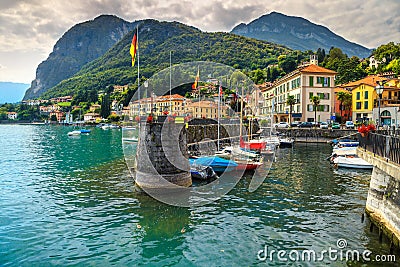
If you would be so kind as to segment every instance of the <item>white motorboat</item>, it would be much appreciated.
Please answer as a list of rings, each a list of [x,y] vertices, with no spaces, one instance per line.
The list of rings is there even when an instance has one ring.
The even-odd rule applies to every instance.
[[[279,137],[277,136],[268,136],[270,137],[265,137],[261,139],[265,141],[266,141],[267,144],[271,144],[275,146],[276,147],[280,146],[281,141]]]
[[[333,159],[333,162],[337,167],[342,168],[340,167],[346,168],[365,169],[372,169],[373,167],[373,165],[372,165],[366,161],[356,156],[338,156]]]
[[[68,132],[68,136],[76,136],[81,135],[81,131],[79,130],[73,130],[75,131]]]
[[[294,141],[294,139],[289,137],[283,137],[285,138],[281,138],[280,141],[280,147],[284,148],[287,147],[285,148],[289,148],[293,147]]]

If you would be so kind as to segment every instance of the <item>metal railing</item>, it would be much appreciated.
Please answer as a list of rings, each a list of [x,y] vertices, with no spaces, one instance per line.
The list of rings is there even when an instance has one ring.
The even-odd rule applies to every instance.
[[[359,145],[366,150],[371,152],[379,156],[384,157],[388,161],[392,161],[392,162],[400,165],[400,137],[391,135],[386,135],[379,133],[369,133],[366,137],[359,136]]]

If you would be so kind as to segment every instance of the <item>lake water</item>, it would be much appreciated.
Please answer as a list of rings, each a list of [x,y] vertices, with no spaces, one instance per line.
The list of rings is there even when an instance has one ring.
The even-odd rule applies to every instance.
[[[361,222],[369,185],[370,171],[335,171],[325,159],[332,151],[328,145],[297,144],[294,149],[279,149],[271,172],[257,191],[250,193],[248,187],[251,177],[244,177],[231,192],[218,201],[201,207],[183,208],[166,205],[134,190],[134,184],[125,164],[121,144],[121,130],[109,130],[93,129],[91,134],[77,137],[68,137],[66,133],[73,128],[58,126],[0,125],[0,266],[52,266],[56,265],[91,266],[271,266],[279,265],[325,266],[327,262],[285,262],[259,258],[261,249],[292,251],[314,250],[318,253],[331,247],[337,249],[337,239],[346,239],[347,249],[370,250],[375,254],[389,254],[388,244],[379,242],[377,233],[369,231],[369,221]],[[346,261],[327,261],[332,266],[346,266]],[[376,262],[367,266],[383,266]]]

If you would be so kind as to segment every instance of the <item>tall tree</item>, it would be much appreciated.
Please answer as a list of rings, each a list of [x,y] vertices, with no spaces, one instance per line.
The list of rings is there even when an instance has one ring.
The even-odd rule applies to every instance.
[[[317,125],[317,118],[316,120],[317,116],[316,115],[317,111],[317,107],[318,107],[320,103],[320,99],[319,96],[315,95],[313,95],[310,99],[311,103],[313,104],[314,112],[314,116],[315,128]]]
[[[293,107],[297,102],[294,95],[289,95],[286,101],[286,105],[290,106],[289,107],[289,125],[292,121],[292,115]]]
[[[350,115],[350,111],[352,104],[352,97],[351,93],[348,93],[345,98],[343,103],[344,107],[344,111],[345,110],[347,111],[345,118],[346,116],[346,120],[349,120]]]
[[[110,114],[110,105],[109,94],[105,94],[104,96],[103,94],[101,105],[101,114],[100,114],[102,118],[108,118],[108,117]]]

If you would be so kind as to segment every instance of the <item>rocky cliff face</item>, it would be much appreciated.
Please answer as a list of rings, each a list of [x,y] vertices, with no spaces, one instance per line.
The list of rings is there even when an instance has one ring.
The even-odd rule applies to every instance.
[[[40,63],[36,71],[36,78],[32,82],[30,87],[25,94],[24,99],[30,99],[39,97],[43,93],[63,80],[72,76],[80,70],[83,65],[101,56],[120,40],[125,35],[135,27],[135,23],[131,23],[115,16],[107,15],[101,15],[93,20],[78,24],[74,26],[63,35],[57,42],[54,47],[52,52],[46,60]]]
[[[290,48],[303,51],[307,50],[311,50],[315,51],[319,48],[323,48],[328,52],[331,47],[337,47],[339,48],[350,57],[354,55],[363,58],[370,56],[371,50],[355,43],[350,42],[338,35],[334,33],[327,28],[323,26],[315,24],[303,18],[288,16],[275,12],[263,16],[247,24],[242,23],[233,28],[232,33],[261,40],[272,42],[288,46]]]

